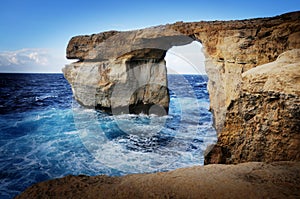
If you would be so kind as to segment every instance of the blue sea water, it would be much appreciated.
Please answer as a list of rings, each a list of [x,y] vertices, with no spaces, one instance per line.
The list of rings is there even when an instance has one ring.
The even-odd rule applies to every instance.
[[[146,172],[166,171],[177,168],[203,164],[203,153],[207,145],[216,142],[216,134],[212,126],[212,116],[209,110],[209,99],[206,85],[207,77],[198,75],[168,75],[168,85],[171,97],[169,115],[161,117],[154,115],[111,115],[95,110],[82,107],[73,99],[71,89],[68,83],[61,74],[0,74],[0,198],[12,198],[34,183],[68,175],[97,175],[104,174],[112,176]]]

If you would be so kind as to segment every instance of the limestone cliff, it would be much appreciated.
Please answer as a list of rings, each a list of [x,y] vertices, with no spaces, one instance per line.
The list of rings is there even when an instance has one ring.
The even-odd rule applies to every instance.
[[[276,61],[258,66],[242,74],[242,83],[241,81],[242,94],[237,98],[232,100],[230,105],[227,107],[226,118],[222,132],[218,137],[218,142],[206,157],[206,163],[233,163],[253,161],[300,160],[300,58],[300,49],[294,49],[281,54]]]
[[[202,43],[206,59],[206,69],[209,79],[210,106],[214,117],[214,124],[218,134],[218,142],[207,155],[205,163],[232,163],[252,161],[300,160],[298,153],[300,148],[299,139],[299,92],[297,91],[299,83],[299,69],[298,51],[293,51],[283,55],[278,59],[279,55],[293,49],[300,49],[300,12],[294,12],[275,17],[235,21],[221,21],[185,23],[181,22],[139,30],[123,32],[112,31],[88,36],[80,36],[72,38],[67,49],[67,58],[78,59],[80,61],[64,68],[64,75],[71,84],[76,99],[84,105],[113,110],[117,113],[128,112],[150,112],[152,105],[157,105],[158,114],[166,114],[169,101],[167,87],[165,63],[163,59],[167,50],[173,46],[186,44],[196,40]],[[259,66],[277,60],[280,64]],[[292,56],[291,67],[285,60]],[[269,67],[273,69],[265,69]]]

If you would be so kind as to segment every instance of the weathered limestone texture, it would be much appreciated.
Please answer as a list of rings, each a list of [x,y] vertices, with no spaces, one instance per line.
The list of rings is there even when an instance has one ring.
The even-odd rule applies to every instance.
[[[152,110],[158,110],[159,115],[167,114],[169,99],[167,88],[166,72],[164,58],[166,51],[173,46],[187,44],[194,40],[201,42],[203,46],[206,59],[206,70],[209,78],[208,87],[210,95],[210,107],[214,117],[214,125],[218,134],[218,142],[206,156],[205,163],[235,163],[249,161],[300,160],[299,151],[299,123],[299,78],[298,51],[288,51],[295,49],[300,49],[300,12],[294,12],[270,18],[264,18],[234,21],[222,21],[186,23],[181,22],[139,30],[123,32],[112,31],[88,36],[80,36],[72,38],[67,49],[67,57],[73,59],[79,59],[79,62],[66,66],[63,71],[66,78],[71,84],[76,99],[85,106],[96,107],[104,109],[115,110],[116,113],[139,112],[150,113],[152,105],[158,105]],[[274,61],[278,61],[269,65],[260,66]]]

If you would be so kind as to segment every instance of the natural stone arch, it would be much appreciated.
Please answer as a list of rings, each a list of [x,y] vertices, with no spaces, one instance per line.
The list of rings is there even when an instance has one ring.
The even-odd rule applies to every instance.
[[[271,18],[265,18],[235,21],[221,21],[185,23],[181,22],[139,30],[123,32],[113,31],[87,36],[80,36],[72,38],[67,49],[67,58],[80,59],[80,62],[66,66],[63,71],[66,78],[71,84],[76,99],[81,102],[81,97],[77,93],[83,92],[82,99],[87,101],[87,106],[95,106],[99,104],[104,107],[111,108],[109,97],[115,81],[106,81],[111,77],[110,74],[117,74],[112,77],[126,76],[126,63],[135,60],[135,53],[139,51],[139,58],[144,59],[143,64],[151,64],[149,68],[155,70],[157,65],[163,71],[165,63],[156,57],[157,49],[164,53],[173,46],[186,44],[196,40],[202,43],[206,59],[206,69],[209,79],[208,86],[210,95],[211,109],[214,115],[215,127],[218,133],[218,143],[208,155],[205,163],[233,163],[249,161],[299,160],[300,156],[298,155],[299,143],[290,143],[298,139],[294,129],[298,129],[292,121],[296,120],[299,125],[299,119],[281,119],[292,127],[284,128],[284,133],[290,135],[289,140],[281,149],[286,152],[279,153],[274,148],[270,148],[267,144],[256,150],[253,146],[261,144],[259,140],[252,139],[261,131],[255,127],[259,124],[255,121],[249,128],[245,123],[253,118],[251,114],[247,116],[238,108],[243,104],[238,100],[246,96],[250,97],[258,94],[250,90],[244,90],[245,86],[242,75],[247,71],[260,65],[275,61],[279,55],[289,50],[300,48],[300,11]],[[292,112],[297,113],[299,96],[298,94],[289,99],[296,107],[287,107]],[[272,142],[272,146],[281,145],[281,139],[263,136],[267,143]],[[154,103],[166,108],[169,99],[158,97]],[[159,76],[153,81],[163,82],[166,73],[162,72],[163,76]],[[268,91],[262,91],[259,95],[267,95]],[[276,131],[271,129],[269,133],[271,136]],[[253,104],[247,109],[256,108]],[[297,57],[292,61],[297,62]],[[250,147],[246,144],[250,142]],[[295,86],[300,85],[296,82]],[[140,101],[145,99],[137,99]],[[142,49],[147,49],[147,52]]]

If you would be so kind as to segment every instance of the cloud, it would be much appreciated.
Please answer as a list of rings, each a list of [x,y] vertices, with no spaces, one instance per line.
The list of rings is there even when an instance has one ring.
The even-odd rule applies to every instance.
[[[43,49],[35,48],[25,48],[27,49],[22,49],[14,51],[6,51],[0,52],[0,72],[19,72],[17,73],[23,72],[27,73],[36,72],[42,73],[47,72],[61,72],[61,68],[70,61],[66,60],[64,52],[56,50]]]
[[[20,49],[22,50],[10,51],[0,52],[0,67],[17,66],[31,66],[35,65],[44,66],[48,65],[49,63],[50,56],[48,51],[44,49]]]

